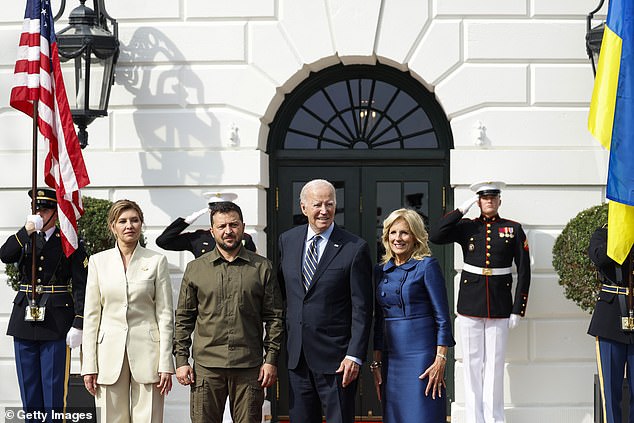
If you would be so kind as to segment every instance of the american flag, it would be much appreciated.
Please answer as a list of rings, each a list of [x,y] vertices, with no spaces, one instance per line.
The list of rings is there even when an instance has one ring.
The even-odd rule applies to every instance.
[[[39,130],[47,144],[48,149],[45,161],[44,177],[46,184],[55,189],[58,203],[58,214],[63,247],[66,255],[70,256],[78,246],[77,221],[83,212],[80,189],[89,184],[89,179],[73,123],[61,71],[50,0],[27,0],[23,29],[20,38],[10,101],[11,106],[33,117],[33,102],[37,101],[37,122]]]

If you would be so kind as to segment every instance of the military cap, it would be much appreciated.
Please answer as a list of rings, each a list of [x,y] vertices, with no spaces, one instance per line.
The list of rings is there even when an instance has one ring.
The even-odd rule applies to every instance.
[[[487,196],[500,195],[501,191],[507,185],[503,182],[499,181],[487,181],[475,183],[470,186],[470,189],[480,196]]]
[[[36,205],[36,209],[56,209],[57,207],[56,193],[53,189],[47,188],[37,188],[36,191],[36,200],[35,198]],[[33,198],[32,191],[33,190],[29,190],[28,193],[29,197]]]
[[[233,202],[237,198],[237,194],[233,193],[206,192],[202,195],[208,198],[208,203],[211,208],[211,204],[222,202]]]

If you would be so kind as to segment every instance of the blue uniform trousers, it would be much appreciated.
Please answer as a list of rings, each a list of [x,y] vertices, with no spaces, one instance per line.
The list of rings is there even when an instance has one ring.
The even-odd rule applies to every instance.
[[[65,339],[50,341],[32,341],[14,337],[14,348],[17,373],[23,407],[26,412],[43,411],[47,413],[46,422],[51,422],[51,409],[61,412],[65,409],[70,363],[70,350],[66,344]],[[25,423],[37,422],[42,420],[25,419]]]
[[[629,401],[630,405],[629,422],[634,423],[634,415],[632,405],[634,405],[634,391],[633,387],[634,375],[634,344],[627,344],[600,337],[597,337],[597,360],[603,403],[603,409],[604,423],[622,423],[621,403],[626,362],[627,364],[627,377],[629,385],[630,397]]]

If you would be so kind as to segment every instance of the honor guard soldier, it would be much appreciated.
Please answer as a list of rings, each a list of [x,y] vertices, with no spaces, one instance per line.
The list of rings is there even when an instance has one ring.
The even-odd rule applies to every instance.
[[[631,251],[621,266],[607,255],[607,227],[596,229],[591,238],[588,251],[589,257],[598,269],[602,284],[587,333],[596,337],[597,362],[603,403],[602,413],[604,423],[622,423],[621,403],[626,364],[630,396],[634,390],[634,373],[629,370],[634,368],[634,325],[632,320],[633,308],[632,292],[633,252]],[[633,407],[634,403],[630,397],[629,422],[634,421]]]
[[[209,214],[210,208],[213,204],[218,202],[233,201],[237,198],[237,194],[227,193],[205,193],[204,195],[210,195],[208,202],[208,206],[184,218],[179,217],[166,228],[156,240],[157,246],[166,250],[177,251],[190,251],[197,258],[204,254],[213,250],[215,246],[215,241],[210,229],[200,229],[193,232],[182,232],[191,224],[204,214]],[[243,245],[249,250],[255,252],[256,247],[250,234],[244,233]]]
[[[63,252],[60,231],[55,225],[57,218],[57,204],[55,190],[39,188],[36,192],[36,214],[28,216],[25,226],[7,239],[0,249],[0,259],[5,263],[16,263],[20,274],[19,290],[13,302],[13,307],[8,326],[7,334],[14,337],[14,348],[18,379],[24,411],[41,411],[50,414],[51,410],[62,411],[65,406],[70,359],[70,349],[80,345],[82,336],[84,299],[88,259],[81,243],[68,259]],[[33,295],[31,234],[36,231],[35,282],[35,295]]]
[[[464,360],[465,398],[465,417],[467,422],[484,423],[504,423],[504,367],[508,330],[518,324],[520,317],[525,315],[530,282],[530,258],[526,235],[519,223],[500,217],[498,212],[501,202],[500,193],[505,184],[501,182],[483,182],[474,184],[470,188],[477,193],[455,210],[443,216],[435,226],[431,228],[429,240],[437,244],[457,243],[462,247],[464,263],[461,275],[457,306]],[[479,218],[469,219],[463,217],[476,202],[481,211]],[[517,271],[517,282],[514,299],[512,293],[512,265],[514,261]]]

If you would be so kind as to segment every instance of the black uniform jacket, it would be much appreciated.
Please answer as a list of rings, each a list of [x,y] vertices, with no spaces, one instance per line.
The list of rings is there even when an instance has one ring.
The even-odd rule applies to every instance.
[[[619,296],[627,302],[627,296],[622,294],[618,294],[601,291],[599,294],[588,331],[588,334],[601,337],[623,343],[630,344],[634,343],[634,332],[624,332],[621,328],[621,318],[622,314],[621,307],[619,303]],[[622,271],[622,278],[616,278],[616,270],[620,265],[607,256],[607,228],[598,228],[593,234],[591,238],[588,253],[591,260],[598,268],[604,284],[625,287],[628,285],[626,272]]]
[[[166,228],[156,240],[156,244],[161,248],[172,251],[190,251],[197,258],[204,254],[213,250],[215,246],[215,241],[210,230],[197,230],[193,232],[183,232],[189,225],[183,218],[179,217]],[[243,244],[249,250],[255,252],[256,247],[250,234],[244,233]]]
[[[457,312],[465,316],[495,318],[508,318],[511,313],[524,316],[526,308],[531,276],[529,249],[525,234],[520,223],[496,216],[489,218],[482,216],[475,219],[463,219],[461,211],[457,209],[442,217],[436,225],[430,229],[429,240],[437,244],[445,244],[455,242],[461,245],[465,263],[480,268],[503,268],[510,267],[514,261],[517,269],[517,283],[514,299],[512,293],[512,274],[489,276],[463,271],[461,275]]]
[[[36,250],[36,259],[37,285],[72,286],[72,292],[48,293],[37,294],[36,299],[38,305],[46,307],[44,321],[39,322],[25,321],[25,310],[32,296],[30,292],[18,292],[13,302],[13,307],[6,334],[22,339],[44,341],[57,340],[65,337],[71,326],[79,329],[83,329],[83,315],[88,259],[81,242],[69,259],[63,252],[60,233],[58,227],[46,243],[42,242]],[[15,234],[9,237],[0,249],[0,260],[5,263],[18,263],[21,276],[21,284],[31,285],[31,241],[24,226]]]

